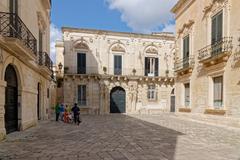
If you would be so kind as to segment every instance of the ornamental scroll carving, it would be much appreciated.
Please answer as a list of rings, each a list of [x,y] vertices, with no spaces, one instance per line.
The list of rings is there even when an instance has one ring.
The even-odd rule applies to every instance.
[[[205,15],[209,12],[213,10],[214,8],[214,6],[218,6],[221,5],[221,7],[224,3],[225,1],[225,3],[229,1],[227,0],[212,0],[212,3],[205,7],[204,6],[203,12]]]
[[[154,47],[149,47],[146,51],[146,53],[153,54],[158,54],[158,52],[156,48]]]
[[[75,45],[74,48],[79,49],[89,50],[88,49],[90,48],[84,43],[79,43]]]
[[[112,50],[114,52],[125,52],[125,49],[119,44],[118,44],[114,46],[113,45]]]
[[[190,29],[195,22],[193,20],[189,20],[187,23],[183,24],[182,28],[178,30],[178,35],[182,34],[183,33],[185,29]]]

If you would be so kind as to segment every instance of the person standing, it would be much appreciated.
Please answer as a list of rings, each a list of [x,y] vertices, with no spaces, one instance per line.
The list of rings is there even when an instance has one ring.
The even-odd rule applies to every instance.
[[[55,107],[56,119],[56,121],[58,121],[60,112],[60,106],[58,102]]]
[[[77,123],[79,125],[81,121],[80,120],[80,110],[78,106],[77,107],[77,103],[75,103],[73,109],[72,107],[72,111],[74,115],[74,123],[76,124]]]
[[[63,120],[64,116],[64,105],[62,103],[60,106],[60,118],[62,122],[64,119]]]

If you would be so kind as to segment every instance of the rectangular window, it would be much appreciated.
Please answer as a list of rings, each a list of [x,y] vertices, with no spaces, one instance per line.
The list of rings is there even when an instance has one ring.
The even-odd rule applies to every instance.
[[[120,55],[114,55],[114,75],[121,75],[122,73],[122,56]]]
[[[47,98],[51,97],[50,96],[50,91],[48,87],[47,89]]]
[[[159,65],[158,62],[158,58],[149,57],[145,57],[145,76],[158,76],[158,69]]]
[[[148,100],[152,101],[157,100],[157,95],[156,86],[154,85],[149,85],[148,88],[148,92],[147,97],[148,95]]]
[[[189,49],[190,51],[189,46],[189,35],[187,36],[183,39],[183,59],[189,58]]]
[[[186,83],[185,85],[184,83],[185,93],[185,107],[189,107],[190,105],[190,83]]]
[[[214,86],[213,84],[214,88],[214,108],[219,108],[223,106],[223,76],[218,76],[220,77],[214,77],[213,80]]]
[[[80,74],[86,74],[86,54],[84,53],[78,53],[77,56],[77,73]]]
[[[222,11],[220,12],[213,17],[212,18],[212,44],[214,44],[222,40],[223,24],[223,13]]]
[[[79,85],[78,88],[78,104],[81,106],[86,106],[86,85]]]

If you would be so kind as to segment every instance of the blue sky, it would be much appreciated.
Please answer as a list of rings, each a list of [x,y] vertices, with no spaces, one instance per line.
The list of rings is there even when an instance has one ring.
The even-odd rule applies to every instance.
[[[53,0],[51,21],[54,24],[59,28],[63,26],[86,28],[99,29],[111,30],[122,31],[131,31],[131,29],[125,23],[121,21],[121,13],[116,10],[110,10],[107,4],[108,3],[101,0]]]
[[[51,57],[55,62],[55,41],[62,38],[61,35],[61,27],[71,27],[84,28],[97,29],[127,32],[149,33],[154,32],[175,32],[175,26],[174,15],[170,11],[172,7],[176,4],[177,0],[52,0],[51,21]]]

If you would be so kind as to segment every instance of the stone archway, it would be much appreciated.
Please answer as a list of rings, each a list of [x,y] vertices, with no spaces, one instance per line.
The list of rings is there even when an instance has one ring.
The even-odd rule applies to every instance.
[[[110,113],[126,113],[126,94],[125,90],[121,87],[115,87],[111,90],[110,95]]]
[[[7,134],[18,130],[18,81],[17,74],[14,67],[12,65],[8,65],[5,72],[5,78],[4,78],[7,84],[5,91],[5,116],[4,114],[5,126],[6,132]]]

